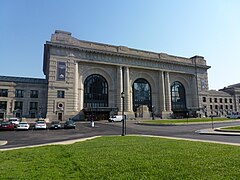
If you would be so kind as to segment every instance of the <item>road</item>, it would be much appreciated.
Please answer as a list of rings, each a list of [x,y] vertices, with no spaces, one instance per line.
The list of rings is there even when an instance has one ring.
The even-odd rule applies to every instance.
[[[112,135],[121,135],[121,122],[111,123],[104,121],[95,122],[95,127],[91,127],[89,122],[78,122],[76,129],[45,130],[14,131],[0,131],[0,141],[8,141],[7,145],[0,146],[0,149],[19,147],[26,146],[36,145],[75,139],[84,138],[95,136]],[[240,143],[240,136],[234,136],[212,135],[201,135],[195,132],[196,131],[202,129],[211,128],[211,123],[199,124],[168,125],[151,126],[149,125],[140,125],[136,124],[136,121],[127,121],[127,135],[133,134],[144,135],[150,135],[171,137],[192,139],[213,141],[231,143]],[[214,127],[219,127],[235,125],[240,125],[240,122],[225,122],[223,123],[214,123]]]

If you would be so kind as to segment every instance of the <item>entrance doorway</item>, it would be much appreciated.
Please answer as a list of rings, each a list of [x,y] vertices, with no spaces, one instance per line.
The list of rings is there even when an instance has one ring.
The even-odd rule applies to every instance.
[[[58,120],[61,121],[63,120],[63,113],[58,113]]]
[[[5,115],[5,113],[0,113],[0,119],[4,119]]]

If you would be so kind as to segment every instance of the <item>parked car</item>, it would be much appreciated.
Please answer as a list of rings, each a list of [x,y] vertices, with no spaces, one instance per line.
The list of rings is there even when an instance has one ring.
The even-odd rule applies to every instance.
[[[122,117],[124,116],[120,115],[114,115],[110,117],[108,121],[111,122],[118,122],[122,121],[123,118]]]
[[[31,127],[30,126],[27,122],[20,122],[17,127],[16,129],[19,130],[27,130]]]
[[[0,126],[0,130],[14,130],[14,124],[10,121],[4,121],[6,122],[1,122]]]
[[[21,121],[17,118],[9,118],[9,121],[12,122],[12,125],[13,123],[16,128],[17,126],[20,122]]]
[[[60,129],[61,127],[61,125],[59,121],[52,121],[51,123],[51,127],[49,128],[54,129]]]
[[[74,121],[72,120],[67,120],[64,125],[64,128],[67,129],[75,129],[76,127],[76,125]]]
[[[238,112],[234,112],[227,114],[226,117],[232,119],[239,119],[240,117],[240,113]]]
[[[45,121],[36,121],[35,125],[35,129],[47,129],[47,125]]]

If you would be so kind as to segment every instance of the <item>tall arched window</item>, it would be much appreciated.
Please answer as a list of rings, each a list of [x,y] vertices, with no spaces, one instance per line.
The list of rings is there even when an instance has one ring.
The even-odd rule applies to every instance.
[[[152,110],[152,106],[151,89],[150,84],[145,79],[141,78],[139,79],[137,79],[133,84],[133,110],[136,111],[139,106],[142,105],[147,105],[150,111]]]
[[[175,111],[185,111],[186,109],[186,100],[185,89],[181,82],[176,81],[172,83],[171,90],[172,106],[172,110]]]
[[[108,107],[108,86],[107,82],[103,76],[96,74],[94,74],[87,77],[84,83],[84,107]]]

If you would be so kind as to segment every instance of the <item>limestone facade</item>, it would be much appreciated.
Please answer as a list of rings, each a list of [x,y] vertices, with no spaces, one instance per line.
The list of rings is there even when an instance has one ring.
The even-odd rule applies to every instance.
[[[51,119],[59,119],[59,114],[65,119],[71,117],[80,118],[84,117],[84,109],[87,108],[84,102],[84,84],[86,79],[93,74],[101,75],[106,81],[108,85],[108,107],[117,109],[114,113],[121,114],[123,106],[122,102],[121,93],[124,92],[124,112],[130,118],[136,116],[133,107],[133,85],[136,80],[143,79],[147,81],[151,88],[151,106],[154,107],[154,114],[158,117],[167,118],[175,114],[172,108],[171,91],[171,85],[175,82],[180,82],[184,87],[185,91],[186,109],[190,109],[194,114],[200,109],[200,100],[199,95],[208,89],[208,78],[207,71],[210,67],[206,65],[206,60],[200,56],[196,56],[189,58],[178,57],[162,53],[157,53],[139,50],[121,46],[116,46],[98,43],[79,40],[71,36],[71,32],[57,31],[52,35],[51,40],[46,42],[44,50],[44,63],[43,70],[48,82],[47,103],[47,117]],[[62,75],[63,79],[61,79],[58,73],[60,64],[63,64],[65,69]],[[64,98],[56,98],[58,91],[64,91]]]
[[[73,118],[82,120],[97,114],[99,119],[106,118],[113,114],[120,114],[124,113],[128,118],[152,116],[159,118],[167,118],[172,117],[176,118],[190,116],[224,116],[230,112],[240,112],[240,85],[237,84],[226,87],[218,91],[209,90],[208,85],[208,77],[207,70],[211,67],[206,64],[206,60],[200,56],[194,56],[189,58],[174,56],[163,53],[158,53],[129,48],[124,46],[116,46],[79,40],[73,37],[70,32],[59,31],[55,31],[50,40],[45,43],[44,48],[43,71],[46,79],[0,76],[0,118],[20,116],[25,117],[46,117],[50,120],[65,120],[69,118]],[[92,97],[91,91],[100,90],[105,96],[105,105],[98,102],[86,101],[87,97]],[[87,91],[87,82],[91,83],[94,76],[101,77],[104,81],[95,84]],[[134,86],[138,83],[146,89],[140,96],[135,95],[139,93]],[[97,86],[107,87],[103,90]],[[39,95],[32,97],[36,92]],[[141,101],[147,99],[146,103]],[[99,97],[103,97],[100,92]],[[136,101],[136,97],[141,99]]]

